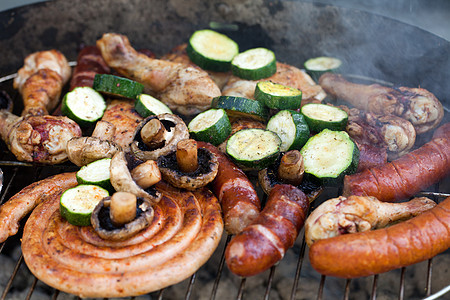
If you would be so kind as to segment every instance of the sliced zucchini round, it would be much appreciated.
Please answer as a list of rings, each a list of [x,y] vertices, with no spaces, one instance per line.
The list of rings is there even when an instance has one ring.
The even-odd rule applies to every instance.
[[[312,58],[307,60],[304,64],[305,69],[310,76],[316,81],[318,81],[319,77],[324,73],[328,72],[332,72],[337,73],[343,62],[339,59],[332,57],[327,57],[323,56],[319,57]]]
[[[193,33],[189,40],[186,50],[190,60],[203,69],[208,70],[221,72],[230,71],[230,64],[235,55],[239,54],[239,48],[237,43],[225,35],[209,29],[203,29],[205,30],[200,30]]]
[[[292,110],[282,110],[278,112],[278,113],[271,117],[267,124],[266,129],[275,132],[280,138],[282,142],[280,150],[284,152],[295,149],[300,150],[302,146],[306,143],[310,136],[310,131],[308,125],[305,120],[302,114],[296,111]]]
[[[253,80],[257,80],[269,77],[276,73],[276,58],[274,52],[268,49],[264,48],[254,48],[240,53],[235,56],[231,62],[231,70],[234,75],[244,79]]]
[[[145,118],[151,115],[156,115],[166,113],[172,113],[171,109],[165,104],[159,100],[147,94],[141,94],[137,96],[137,100],[135,102],[135,109],[141,116]]]
[[[281,139],[277,134],[271,131],[257,128],[253,128],[251,129],[242,129],[234,134],[228,139],[226,147],[226,152],[234,161],[238,165],[246,169],[260,170],[265,168],[275,162],[280,153]]]
[[[62,114],[73,120],[81,126],[86,127],[90,126],[102,117],[106,109],[106,103],[102,95],[90,87],[77,87],[65,95],[62,101],[62,106],[61,108]]]
[[[96,74],[94,78],[93,88],[98,91],[109,96],[121,98],[133,99],[134,100],[143,92],[144,86],[140,83],[127,78],[117,76],[109,74]]]
[[[269,115],[269,110],[262,102],[255,100],[242,97],[226,96],[219,96],[212,99],[211,108],[221,108],[225,110],[230,118],[248,117],[260,121],[266,121]]]
[[[300,90],[280,84],[269,81],[262,81],[257,83],[255,90],[255,99],[262,102],[270,108],[275,109],[297,109],[301,107],[302,93]]]
[[[316,132],[320,132],[324,129],[336,130],[337,131],[343,130],[347,127],[348,116],[347,112],[337,107],[325,104],[315,103],[305,104],[301,109],[301,113],[305,116],[305,119],[308,124],[311,131]]]
[[[110,172],[111,158],[104,158],[99,160],[92,162],[80,168],[80,170],[76,174],[77,182],[80,184],[97,185],[111,192],[115,190],[114,189],[111,184],[110,179]]]
[[[227,138],[231,133],[231,124],[225,110],[223,109],[210,109],[203,112],[194,117],[188,125],[189,131],[193,138],[200,141],[208,142],[214,145],[218,145],[227,139]]]
[[[351,174],[355,172],[357,168],[359,160],[359,151],[356,145],[345,131],[334,131],[327,129],[311,137],[300,151],[302,155],[305,169],[305,173],[312,176],[324,185],[336,185],[342,182],[343,178],[346,174]]]
[[[67,220],[70,224],[78,226],[89,226],[91,223],[90,219],[92,212],[98,203],[105,197],[109,196],[109,192],[106,190],[96,185],[79,185],[75,187],[67,190],[60,197],[60,215]]]

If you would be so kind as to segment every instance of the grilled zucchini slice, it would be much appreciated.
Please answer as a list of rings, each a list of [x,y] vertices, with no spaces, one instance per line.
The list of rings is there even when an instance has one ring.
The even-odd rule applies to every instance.
[[[258,120],[259,121],[267,121],[269,114],[269,110],[262,102],[255,100],[242,97],[226,96],[219,96],[212,99],[211,108],[221,108],[225,110],[230,118],[235,118],[246,117]]]
[[[190,60],[203,69],[208,70],[221,72],[230,71],[230,64],[235,55],[239,54],[239,48],[237,43],[225,35],[209,29],[203,29],[205,30],[200,30],[193,33],[189,40],[186,50]]]
[[[77,182],[80,184],[97,185],[109,191],[115,191],[110,182],[110,172],[111,158],[104,158],[90,163],[80,168],[80,169],[76,174]]]
[[[166,113],[172,113],[171,109],[165,104],[159,100],[147,94],[139,94],[135,103],[135,108],[138,113],[143,117],[145,118],[151,115],[156,115]]]
[[[62,114],[73,120],[82,127],[88,127],[94,123],[102,117],[106,109],[106,103],[102,95],[90,87],[77,87],[65,95],[62,101],[62,106],[61,108]]]
[[[345,131],[334,131],[327,129],[311,137],[300,151],[302,155],[305,169],[305,174],[308,174],[324,185],[336,185],[342,182],[344,176],[355,172],[357,168],[359,160],[359,151],[356,145]]]
[[[244,79],[253,80],[257,80],[270,77],[276,72],[276,58],[274,52],[268,49],[264,48],[254,48],[246,51],[242,52],[235,56],[231,62],[231,70],[234,75]]]
[[[337,73],[342,64],[342,62],[340,59],[332,57],[320,56],[322,57],[317,57],[308,59],[304,64],[305,69],[308,74],[316,81],[318,81],[319,77],[326,72],[330,72]]]
[[[266,129],[275,132],[280,138],[282,142],[281,145],[281,152],[284,152],[295,149],[300,150],[302,146],[306,143],[310,136],[310,131],[308,125],[305,120],[302,114],[296,111],[292,110],[281,110],[271,118],[267,124]]]
[[[143,92],[144,86],[140,83],[126,78],[108,74],[96,74],[94,78],[93,88],[98,91],[109,96],[121,98],[133,99],[134,100]]]
[[[313,103],[304,105],[301,109],[301,113],[305,116],[305,119],[308,124],[311,131],[315,132],[319,132],[325,129],[335,130],[338,131],[343,130],[347,127],[348,116],[347,112],[337,107],[332,106],[325,104]]]
[[[281,139],[277,134],[271,131],[257,128],[250,129],[243,129],[238,131],[229,138],[227,142],[226,149],[227,154],[234,160],[236,164],[246,169],[260,170],[265,168],[275,162],[280,153]]]
[[[214,145],[218,145],[224,141],[231,133],[231,124],[225,110],[223,109],[210,109],[206,111],[199,114],[191,120],[188,126],[189,131],[193,138],[197,140],[202,141],[208,142]]]
[[[297,109],[301,107],[302,93],[300,90],[280,84],[269,81],[262,81],[257,83],[255,90],[255,99],[264,103],[268,107],[274,109]]]

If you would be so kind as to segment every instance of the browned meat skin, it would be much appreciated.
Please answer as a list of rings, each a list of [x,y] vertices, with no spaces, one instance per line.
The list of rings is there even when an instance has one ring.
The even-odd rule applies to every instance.
[[[255,81],[242,79],[232,75],[222,90],[223,95],[243,97],[251,99],[254,99],[254,93],[257,82],[262,81],[270,81],[292,87],[296,88],[302,91],[302,105],[311,102],[320,102],[324,99],[326,95],[322,88],[317,84],[314,81],[310,76],[301,70],[293,66],[283,63],[277,62],[277,70],[275,74],[270,77]]]
[[[73,71],[73,75],[70,82],[70,90],[72,90],[76,87],[87,86],[92,87],[93,85],[94,78],[96,74],[107,74],[111,72],[110,68],[103,59],[101,55],[100,50],[95,46],[85,46],[79,53],[77,59],[77,64]]]
[[[77,185],[76,174],[74,173],[62,173],[33,183],[30,185],[24,188],[2,205],[0,207],[0,243],[4,242],[8,237],[16,234],[19,228],[19,221],[28,214],[39,204],[46,198],[54,196],[57,197],[67,189]]]
[[[355,108],[350,109],[345,106],[339,106],[347,112],[349,116],[346,130],[353,139],[359,144],[366,144],[386,149],[389,160],[395,159],[408,152],[413,147],[416,140],[416,132],[412,124],[408,121],[400,117],[393,115],[378,116],[371,113],[366,113]]]
[[[348,196],[352,195],[373,196],[382,201],[391,202],[407,199],[449,175],[450,169],[450,142],[448,130],[443,130],[438,128],[432,140],[417,149],[379,167],[370,168],[358,173],[345,176],[344,181],[343,195]],[[449,129],[448,123],[444,125],[444,129]]]
[[[437,204],[433,201],[425,197],[419,198],[415,198],[407,202],[397,203],[388,203],[380,201],[374,197],[352,196],[347,197],[340,196],[340,197],[327,200],[315,209],[309,216],[305,223],[305,241],[310,246],[315,242],[319,240],[345,234],[366,231],[384,227],[397,221],[405,220],[411,218],[432,208]]]
[[[167,104],[173,110],[185,115],[195,114],[210,107],[211,98],[222,95],[218,87],[205,71],[180,63],[176,63],[164,60],[153,59],[143,54],[139,53],[131,46],[127,37],[122,35],[111,33],[106,33],[101,39],[96,42],[107,64],[123,75],[144,84],[146,91]]]
[[[18,89],[22,95],[24,103],[24,109],[21,115],[44,115],[55,108],[58,104],[61,91],[65,83],[69,80],[71,73],[71,69],[64,55],[56,50],[51,50],[47,51],[42,51],[31,54],[25,58],[24,65],[18,72],[18,76],[14,80],[14,88]]]
[[[10,150],[16,157],[20,161],[36,162],[47,164],[57,164],[66,161],[68,158],[66,151],[67,142],[72,138],[82,136],[81,130],[77,123],[66,117],[62,116],[49,116],[51,115],[36,116],[28,115],[20,118],[6,111],[1,111],[0,116],[0,120],[1,136]]]
[[[297,188],[291,185],[277,184],[271,191],[267,203],[258,218],[232,239],[228,245],[225,252],[225,257],[228,268],[235,274],[246,277],[258,274],[268,269],[283,258],[285,253],[294,243],[305,221],[309,205],[309,201],[303,192]]]
[[[173,62],[186,64],[195,67],[200,68],[192,62],[187,54],[186,50],[187,44],[182,44],[170,50],[172,51],[160,58],[166,60]],[[222,89],[228,81],[231,75],[232,75],[231,71],[227,72],[217,72],[206,70],[206,71],[214,82],[215,82],[220,89]]]
[[[362,277],[386,272],[395,269],[408,266],[429,259],[446,250],[450,247],[450,196],[432,209],[404,222],[385,228],[369,231],[342,235],[317,241],[309,248],[309,256],[311,264],[318,272],[324,275],[346,278]]]
[[[435,96],[425,89],[404,87],[394,88],[385,87],[377,84],[368,85],[356,84],[348,81],[340,75],[330,73],[326,73],[319,78],[319,83],[322,87],[329,95],[346,101],[357,108],[376,115],[395,115],[404,118],[412,123],[417,133],[421,134],[431,130],[438,126],[444,115],[443,106]]]
[[[357,172],[360,172],[366,169],[375,167],[379,167],[387,162],[387,153],[386,148],[382,147],[378,147],[370,144],[355,142],[359,150],[359,160],[358,165]]]
[[[111,140],[120,146],[125,150],[129,149],[129,145],[133,139],[134,132],[137,126],[143,118],[138,114],[134,108],[134,104],[128,100],[114,100],[109,102],[105,112],[101,120],[106,121],[114,125],[116,129],[114,138]]]

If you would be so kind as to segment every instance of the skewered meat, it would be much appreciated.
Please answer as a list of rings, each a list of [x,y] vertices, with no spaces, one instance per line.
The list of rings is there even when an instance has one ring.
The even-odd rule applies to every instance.
[[[382,148],[386,148],[389,160],[395,159],[408,152],[413,147],[416,140],[416,132],[412,124],[408,121],[400,117],[392,115],[378,116],[370,113],[366,113],[355,108],[350,109],[344,106],[339,106],[348,113],[348,122],[346,130],[354,140],[361,144],[367,144]]]
[[[163,195],[160,202],[153,206],[154,216],[150,225],[133,237],[122,241],[105,240],[100,238],[90,226],[80,227],[71,225],[59,215],[59,199],[57,195],[45,196],[45,201],[33,211],[25,226],[22,243],[24,259],[31,272],[39,279],[51,286],[60,290],[83,297],[118,297],[135,296],[158,290],[186,279],[196,271],[208,260],[219,244],[223,230],[223,222],[221,217],[219,203],[209,190],[203,189],[192,192],[176,189],[160,181],[156,187]]]
[[[420,198],[416,198],[407,202],[397,203],[388,203],[380,201],[374,197],[352,196],[347,197],[340,196],[340,197],[327,200],[315,209],[310,215],[305,223],[305,241],[310,246],[315,242],[319,240],[349,233],[361,232],[386,227],[394,222],[408,219],[432,208],[437,204],[433,201],[424,197]]]
[[[275,83],[283,84],[283,85],[296,88],[302,91],[302,105],[311,102],[320,102],[324,99],[326,95],[322,88],[314,82],[314,80],[307,74],[298,68],[283,63],[277,62],[277,70],[275,74],[267,78],[256,81],[242,79],[232,75],[222,90],[222,95],[245,97],[245,98],[254,99],[254,93],[256,85],[259,81],[271,81]]]
[[[0,134],[10,150],[16,157],[20,161],[24,161],[51,164],[57,164],[66,161],[68,157],[66,150],[67,142],[72,138],[82,136],[81,130],[77,123],[64,116],[52,116],[48,115],[38,116],[28,115],[23,117],[19,117],[7,111],[2,110],[0,113]]]
[[[449,174],[450,170],[450,137],[449,122],[436,130],[432,140],[421,147],[393,161],[378,167],[367,169],[359,173],[345,176],[343,194],[345,196],[355,195],[368,196],[373,196],[382,201],[391,202],[408,198],[437,182]]]
[[[326,92],[331,96],[344,100],[348,102],[357,108],[377,115],[395,115],[404,118],[412,123],[417,133],[421,134],[431,130],[438,126],[444,115],[443,106],[435,96],[427,90],[419,88],[409,88],[405,87],[393,88],[385,87],[377,84],[365,85],[352,83],[346,80],[340,75],[330,73],[326,73],[319,78],[319,83]]]
[[[309,256],[311,264],[319,273],[326,275],[347,278],[353,278],[367,276],[381,273],[427,260],[444,251],[450,247],[450,196],[432,209],[404,222],[385,228],[369,231],[342,235],[317,241],[309,248]]]
[[[14,88],[18,89],[22,95],[24,104],[24,109],[21,115],[44,115],[57,106],[62,88],[69,79],[71,74],[71,69],[64,55],[56,50],[36,52],[26,57],[24,66],[18,71],[18,75],[14,80]]]
[[[144,84],[146,91],[167,104],[173,110],[186,115],[194,114],[209,108],[212,98],[221,95],[220,90],[214,82],[205,71],[180,63],[176,63],[163,60],[153,59],[143,54],[139,53],[131,46],[127,37],[119,34],[107,33],[101,39],[97,41],[97,45],[101,51],[103,57],[109,66],[113,68],[121,74]]]
[[[23,189],[12,197],[0,207],[0,243],[4,242],[8,237],[17,234],[19,227],[19,221],[28,214],[39,204],[45,199],[51,197],[59,197],[66,189],[74,187],[78,184],[75,173],[61,173],[33,183]]]
[[[113,124],[116,129],[114,137],[111,141],[117,144],[122,147],[122,149],[126,151],[133,140],[134,131],[143,118],[138,114],[134,108],[134,104],[128,100],[114,100],[109,102],[106,109],[104,114],[101,120]]]

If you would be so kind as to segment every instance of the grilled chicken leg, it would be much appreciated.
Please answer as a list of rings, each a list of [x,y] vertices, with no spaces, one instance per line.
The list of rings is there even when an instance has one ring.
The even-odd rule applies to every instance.
[[[395,159],[408,152],[413,147],[416,140],[416,132],[412,123],[405,119],[394,115],[390,115],[378,116],[371,113],[366,113],[355,108],[350,109],[345,106],[339,106],[349,114],[346,130],[355,141],[360,144],[367,144],[386,149],[389,160]]]
[[[18,76],[14,80],[14,88],[18,89],[22,95],[24,104],[24,109],[21,115],[45,115],[57,106],[62,88],[69,79],[71,74],[71,69],[64,55],[56,50],[36,52],[31,54],[25,58],[24,65],[18,72]]]
[[[222,95],[218,87],[205,71],[180,63],[176,63],[168,61],[150,58],[144,54],[139,53],[131,46],[127,37],[122,35],[111,33],[106,33],[101,39],[97,41],[97,45],[101,52],[104,59],[108,65],[124,76],[142,83],[145,87],[145,91],[151,94],[167,104],[173,110],[185,115],[195,114],[210,107],[211,98]]]
[[[384,227],[397,221],[408,219],[432,208],[437,204],[433,201],[425,197],[415,198],[407,202],[399,203],[392,203],[382,202],[374,197],[350,196],[348,198],[341,196],[326,201],[316,208],[309,216],[305,223],[305,236],[306,242],[309,246],[317,240],[328,238],[342,234],[360,232]]]
[[[23,161],[50,164],[56,164],[67,160],[66,145],[71,138],[82,134],[81,130],[77,123],[66,117],[45,115],[41,116],[34,116],[30,115],[19,117],[5,110],[0,110],[0,134],[10,150],[16,157],[19,161]]]
[[[395,115],[404,118],[412,123],[415,129],[417,134],[425,133],[438,126],[444,115],[443,106],[435,96],[425,89],[404,87],[394,88],[385,87],[377,84],[365,85],[352,83],[346,80],[340,75],[330,73],[326,73],[319,78],[319,83],[326,92],[331,96],[344,100],[348,102],[357,108],[378,115]]]

